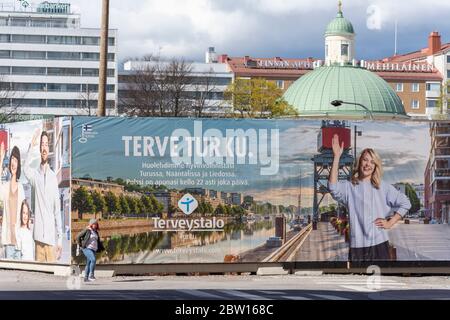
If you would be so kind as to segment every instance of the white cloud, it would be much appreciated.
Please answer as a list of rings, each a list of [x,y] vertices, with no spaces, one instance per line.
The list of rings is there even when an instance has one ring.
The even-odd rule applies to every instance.
[[[327,24],[334,16],[337,10],[337,1],[323,0],[158,0],[123,1],[111,0],[111,27],[119,29],[119,41],[120,57],[133,56],[160,52],[166,56],[182,56],[189,58],[202,59],[203,53],[208,46],[216,46],[219,52],[233,55],[278,56],[314,56],[321,55],[323,51],[323,32]],[[399,19],[400,33],[413,30],[417,32],[403,37],[403,41],[417,41],[412,46],[417,50],[426,44],[426,35],[435,29],[445,31],[450,25],[446,13],[450,8],[450,1],[430,0],[397,1],[383,0],[345,0],[344,5],[344,15],[354,23],[362,55],[387,55],[391,52],[393,21]],[[81,0],[70,1],[82,15],[82,25],[88,27],[100,27],[100,17],[101,1]],[[380,8],[381,31],[371,31],[367,30],[367,9],[371,4]],[[390,41],[380,41],[380,32]],[[409,45],[400,43],[400,47],[409,51]]]

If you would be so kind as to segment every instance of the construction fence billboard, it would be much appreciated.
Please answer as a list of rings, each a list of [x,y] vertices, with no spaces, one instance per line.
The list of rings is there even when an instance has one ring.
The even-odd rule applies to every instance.
[[[114,118],[74,117],[27,121],[2,125],[0,132],[2,162],[1,197],[1,234],[0,261],[27,261],[65,265],[85,263],[83,254],[76,255],[76,238],[88,225],[91,219],[99,219],[101,239],[106,250],[96,255],[99,264],[165,264],[299,262],[390,261],[450,261],[450,122],[406,121],[199,119],[175,118]]]

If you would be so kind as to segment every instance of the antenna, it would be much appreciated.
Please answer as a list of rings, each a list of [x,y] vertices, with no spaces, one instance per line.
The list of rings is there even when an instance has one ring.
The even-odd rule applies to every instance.
[[[397,56],[398,52],[398,21],[396,18],[395,23],[395,41],[394,56]]]

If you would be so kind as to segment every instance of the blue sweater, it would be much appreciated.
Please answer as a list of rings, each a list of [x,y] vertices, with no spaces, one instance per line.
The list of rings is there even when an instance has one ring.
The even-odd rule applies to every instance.
[[[394,187],[386,183],[382,182],[378,190],[370,182],[359,182],[359,184],[355,185],[348,181],[341,181],[335,184],[329,183],[329,188],[334,199],[347,207],[349,213],[350,227],[350,246],[353,248],[365,248],[378,245],[389,240],[387,230],[379,228],[375,225],[375,220],[380,218],[384,219],[397,213],[404,217],[411,207],[411,204],[408,198]]]

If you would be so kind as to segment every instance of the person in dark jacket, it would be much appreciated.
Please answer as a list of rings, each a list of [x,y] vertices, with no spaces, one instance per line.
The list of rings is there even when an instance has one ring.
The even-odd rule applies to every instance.
[[[77,243],[82,249],[83,253],[87,259],[85,271],[85,282],[92,282],[96,280],[94,275],[96,264],[96,253],[104,251],[104,248],[99,235],[99,225],[97,219],[91,219],[89,222],[89,226],[77,236]]]

